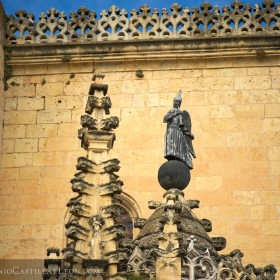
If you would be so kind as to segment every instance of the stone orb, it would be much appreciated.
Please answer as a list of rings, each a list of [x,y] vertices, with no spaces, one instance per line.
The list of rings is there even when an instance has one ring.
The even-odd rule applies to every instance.
[[[170,160],[161,165],[158,172],[158,180],[160,184],[163,189],[168,190],[172,188],[176,188],[177,189],[182,190],[186,188],[190,181],[190,171],[187,165],[184,163],[180,161],[176,160]]]

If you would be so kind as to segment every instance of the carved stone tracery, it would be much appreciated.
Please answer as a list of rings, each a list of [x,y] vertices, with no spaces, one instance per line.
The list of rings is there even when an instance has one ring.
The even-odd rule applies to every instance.
[[[139,10],[133,9],[128,17],[128,12],[113,5],[108,11],[103,9],[98,20],[95,12],[82,7],[76,12],[71,12],[68,18],[63,11],[60,12],[53,8],[40,14],[38,23],[34,21],[34,15],[23,10],[16,11],[15,17],[11,15],[7,19],[7,38],[6,43],[10,44],[72,42],[112,41],[127,40],[184,38],[207,37],[249,36],[256,35],[260,36],[269,34],[272,35],[279,35],[280,31],[280,15],[279,17],[280,4],[275,4],[274,0],[265,0],[260,7],[257,3],[253,8],[248,4],[244,6],[242,2],[238,1],[234,1],[231,6],[217,7],[213,7],[207,2],[200,5],[200,9],[194,8],[191,10],[176,3],[170,6],[171,13],[164,9],[160,13],[157,8],[152,10],[148,5],[141,6]]]

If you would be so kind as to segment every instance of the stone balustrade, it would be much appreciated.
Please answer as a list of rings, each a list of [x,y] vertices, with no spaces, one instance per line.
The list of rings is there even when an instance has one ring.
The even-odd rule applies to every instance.
[[[129,16],[127,11],[116,6],[112,6],[107,10],[102,10],[98,19],[96,12],[85,7],[81,7],[77,12],[71,12],[69,16],[62,12],[52,8],[46,12],[42,12],[39,16],[39,21],[36,22],[33,14],[22,10],[17,11],[15,16],[10,15],[7,19],[6,41],[6,45],[15,44],[69,43],[78,43],[112,41],[124,41],[162,39],[162,40],[177,39],[209,38],[214,37],[258,36],[271,35],[279,36],[280,32],[280,4],[275,4],[273,0],[265,0],[260,7],[257,3],[253,8],[249,4],[245,5],[237,0],[229,6],[224,6],[223,8],[215,7],[206,2],[201,5],[200,9],[194,8],[191,10],[176,3],[170,6],[170,11],[163,9],[160,12],[157,8],[152,10],[148,5],[141,6],[139,10],[133,9]]]

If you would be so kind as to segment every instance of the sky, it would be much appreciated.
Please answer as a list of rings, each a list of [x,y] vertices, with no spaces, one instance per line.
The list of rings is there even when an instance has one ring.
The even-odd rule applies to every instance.
[[[57,0],[1,0],[7,15],[15,15],[15,11],[22,9],[26,11],[34,14],[36,20],[38,20],[38,17],[41,12],[47,12],[51,8],[55,8],[59,11],[64,11],[68,15],[73,11],[77,11],[81,6],[85,6],[90,10],[94,10],[98,16],[103,9],[107,10],[113,5],[115,5],[121,9],[125,9],[129,13],[133,9],[137,9],[144,4],[150,5],[151,9],[156,8],[160,11],[164,8],[169,9],[170,5],[174,3],[180,4],[183,8],[187,7],[191,10],[194,6],[199,8],[204,1],[205,0],[194,0],[192,1],[182,0],[121,0]],[[221,9],[225,5],[229,6],[235,0],[209,0],[213,7],[218,5]],[[262,5],[263,0],[242,0],[243,4],[251,4],[252,8],[256,4]]]

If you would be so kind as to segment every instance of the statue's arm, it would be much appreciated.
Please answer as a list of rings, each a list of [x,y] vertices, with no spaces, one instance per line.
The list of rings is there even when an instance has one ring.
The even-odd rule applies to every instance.
[[[175,109],[171,109],[171,111],[170,109],[164,117],[163,120],[164,123],[166,123],[174,117],[179,114],[180,114],[180,111]]]

